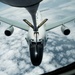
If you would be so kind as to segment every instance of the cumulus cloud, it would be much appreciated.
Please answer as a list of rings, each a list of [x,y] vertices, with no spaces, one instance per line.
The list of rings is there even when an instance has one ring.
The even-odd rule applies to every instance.
[[[52,0],[43,0],[42,3],[46,3]]]

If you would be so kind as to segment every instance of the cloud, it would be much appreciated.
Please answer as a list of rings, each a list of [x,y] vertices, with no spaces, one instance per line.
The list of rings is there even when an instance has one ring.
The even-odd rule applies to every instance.
[[[51,0],[43,0],[42,3],[46,3],[50,1]]]
[[[65,8],[67,6],[73,6],[71,5],[75,3],[75,1],[73,0],[71,0],[71,1],[59,6],[60,7],[64,7]]]
[[[9,60],[5,60],[5,61],[0,60],[0,65],[1,71],[3,71],[9,75],[13,75],[18,73],[19,71],[16,65],[18,64],[15,64],[13,61]],[[12,73],[12,71],[13,71],[13,72]]]
[[[7,73],[0,71],[0,74],[3,75],[9,75]]]

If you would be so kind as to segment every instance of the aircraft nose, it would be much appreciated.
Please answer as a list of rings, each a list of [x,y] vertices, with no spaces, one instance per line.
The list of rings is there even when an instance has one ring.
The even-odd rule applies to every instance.
[[[34,43],[30,45],[30,55],[31,61],[34,66],[39,66],[41,63],[43,55],[43,45],[41,43],[37,43],[37,47],[35,43]]]

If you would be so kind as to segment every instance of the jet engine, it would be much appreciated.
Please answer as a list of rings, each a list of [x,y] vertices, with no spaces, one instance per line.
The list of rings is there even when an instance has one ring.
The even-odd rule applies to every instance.
[[[7,28],[4,33],[5,33],[6,36],[11,36],[14,30],[13,26],[11,26]]]
[[[70,28],[69,30],[66,26],[62,25],[61,28],[62,33],[65,35],[69,35],[70,33]]]

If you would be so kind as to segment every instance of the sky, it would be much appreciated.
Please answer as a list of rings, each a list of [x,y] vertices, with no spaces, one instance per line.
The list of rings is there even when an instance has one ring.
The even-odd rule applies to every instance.
[[[67,65],[75,61],[75,25],[74,21],[65,24],[71,31],[70,35],[66,36],[63,34],[61,30],[61,26],[58,27],[51,30],[47,32],[47,39],[48,37],[47,43],[44,49],[42,64],[41,62],[40,66],[36,67],[31,64],[30,58],[28,45],[25,39],[27,32],[18,28],[14,27],[14,33],[9,37],[5,36],[4,33],[4,32],[9,26],[8,24],[1,22],[0,29],[0,60],[0,75],[37,75],[51,71],[55,70],[56,69]],[[38,8],[41,14],[43,19],[48,18],[48,22],[45,24],[47,25],[63,19],[69,16],[74,15],[75,15],[75,0],[45,0],[41,2],[39,8]],[[23,22],[22,20],[26,18],[27,19],[31,22],[31,18],[29,14],[26,10],[25,8],[17,8],[6,5],[2,3],[0,3],[0,16],[1,16],[18,21]]]

